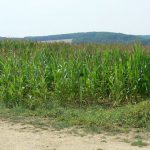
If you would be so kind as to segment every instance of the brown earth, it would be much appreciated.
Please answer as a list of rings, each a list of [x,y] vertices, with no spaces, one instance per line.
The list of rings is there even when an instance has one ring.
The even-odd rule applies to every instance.
[[[79,130],[70,129],[60,130],[62,131],[57,131],[51,128],[45,130],[36,128],[34,126],[26,124],[17,123],[13,123],[6,120],[1,119],[0,122],[0,150],[150,150],[150,133],[146,132],[147,133],[141,133],[133,132],[133,131],[129,133],[121,133],[116,135],[110,134],[112,133],[92,134],[86,134]],[[141,140],[145,142],[149,145],[147,146],[142,147],[132,146],[131,144],[135,139],[136,136],[139,136],[143,139]]]

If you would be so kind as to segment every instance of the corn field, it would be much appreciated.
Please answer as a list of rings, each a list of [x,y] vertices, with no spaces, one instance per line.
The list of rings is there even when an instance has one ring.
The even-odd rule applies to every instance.
[[[49,107],[52,103],[56,102],[61,105],[81,106],[98,105],[112,105],[110,106],[124,105],[130,103],[137,103],[142,100],[150,97],[150,56],[140,44],[136,44],[132,46],[110,45],[87,44],[83,45],[74,45],[62,43],[42,43],[19,41],[8,41],[1,41],[0,46],[0,102],[5,104],[7,107],[24,106],[31,109],[34,109],[38,107]]]

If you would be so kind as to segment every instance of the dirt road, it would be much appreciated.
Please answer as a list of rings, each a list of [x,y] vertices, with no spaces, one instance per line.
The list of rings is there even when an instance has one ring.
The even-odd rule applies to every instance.
[[[38,129],[38,130],[34,127],[30,125],[23,125],[19,123],[12,123],[5,120],[0,120],[0,150],[150,150],[150,145],[140,148],[137,146],[131,146],[131,142],[135,139],[136,133],[121,134],[112,136],[107,133],[105,134],[90,135],[76,134],[70,130],[69,129],[61,131],[57,131],[53,129],[44,130]],[[150,144],[150,134],[148,133],[141,133],[142,140]],[[139,132],[138,135],[139,137]]]

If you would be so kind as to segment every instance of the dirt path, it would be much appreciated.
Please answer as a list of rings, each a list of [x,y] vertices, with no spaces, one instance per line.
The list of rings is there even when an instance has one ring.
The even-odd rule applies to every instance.
[[[150,146],[149,145],[141,148],[135,146],[131,146],[131,143],[130,143],[133,139],[133,137],[137,136],[136,133],[122,134],[111,136],[107,134],[90,135],[82,136],[84,135],[80,134],[71,133],[68,128],[66,131],[56,131],[52,129],[44,130],[38,130],[37,132],[37,129],[30,125],[23,125],[18,123],[14,123],[8,122],[5,120],[0,120],[0,150],[150,150]],[[145,133],[145,134],[141,133],[141,138],[143,135],[143,140],[148,143],[150,140],[150,135],[149,133]],[[139,132],[138,135],[139,137]]]

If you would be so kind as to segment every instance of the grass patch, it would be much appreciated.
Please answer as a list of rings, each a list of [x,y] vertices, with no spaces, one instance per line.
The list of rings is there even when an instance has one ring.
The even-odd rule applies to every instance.
[[[13,109],[9,109],[4,106],[0,106],[0,117],[3,118],[8,118],[14,121],[17,120],[20,122],[22,120],[26,121],[34,125],[47,127],[51,125],[52,126],[57,129],[61,129],[66,128],[73,126],[78,126],[82,127],[88,131],[88,132],[92,132],[101,133],[102,130],[108,131],[112,131],[116,133],[123,132],[127,132],[129,128],[139,128],[147,130],[150,129],[150,101],[148,100],[134,105],[130,105],[114,108],[104,108],[100,106],[95,107],[83,108],[73,108],[67,107],[69,108],[57,106],[58,107],[52,107],[48,109],[41,109],[31,110],[20,107],[14,107]]]
[[[141,137],[143,136],[137,135],[134,137],[136,139],[130,144],[133,146],[135,146],[142,147],[150,145],[142,140],[145,138]]]
[[[148,146],[148,143],[142,141],[142,139],[138,139],[130,144],[133,146],[136,146],[141,147]]]

